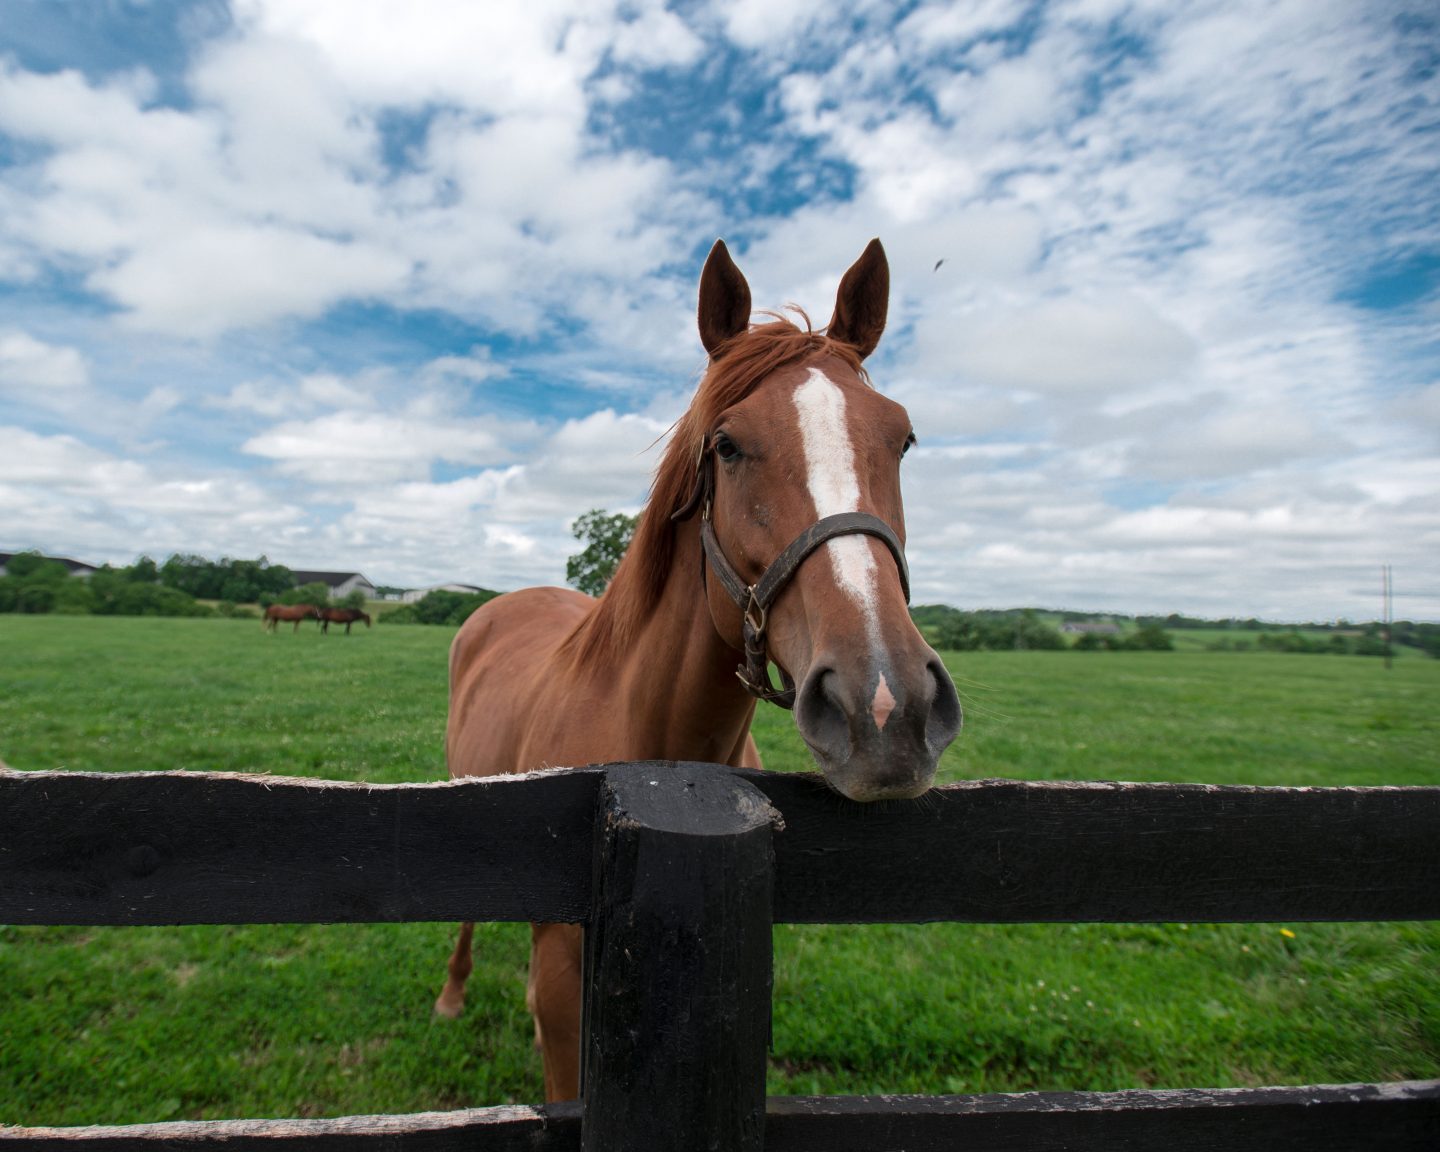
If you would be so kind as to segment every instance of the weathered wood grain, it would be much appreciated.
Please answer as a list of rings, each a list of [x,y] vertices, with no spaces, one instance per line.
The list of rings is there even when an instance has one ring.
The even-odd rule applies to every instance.
[[[1161,784],[976,781],[942,787],[915,801],[862,805],[845,801],[814,776],[738,773],[765,793],[785,821],[776,838],[775,918],[782,922],[1375,920],[1440,918],[1440,788],[1264,788]],[[0,773],[0,922],[91,924],[326,922],[401,920],[582,920],[588,915],[595,797],[604,767],[443,784],[372,786],[282,778],[187,774]]]
[[[0,1148],[8,1152],[74,1152],[86,1148],[98,1152],[160,1152],[164,1149],[219,1150],[226,1152],[279,1152],[286,1149],[316,1149],[332,1152],[577,1152],[580,1138],[580,1109],[576,1103],[538,1107],[514,1106],[396,1115],[357,1116],[314,1120],[246,1120],[59,1128],[0,1128]]]
[[[1063,1148],[1073,1152],[1269,1152],[1431,1152],[1440,1145],[1440,1080],[1386,1084],[1217,1090],[996,1094],[976,1096],[770,1097],[766,1111],[764,1146],[771,1152],[866,1152],[902,1148],[912,1152],[1031,1152]],[[159,1152],[163,1149],[223,1149],[227,1152],[272,1152],[301,1147],[334,1152],[573,1152],[580,1148],[581,1110],[572,1103],[533,1108],[507,1107],[450,1112],[301,1121],[235,1121],[76,1128],[0,1128],[0,1148],[7,1152]]]
[[[782,814],[785,827],[776,837],[775,920],[799,922],[1287,921],[1440,919],[1440,788],[1279,788],[1162,784],[978,781],[945,786],[913,801],[860,806],[833,794],[817,776],[744,773]]]
[[[872,1152],[879,1149],[904,1149],[908,1152],[1036,1152],[1063,1149],[1067,1152],[1323,1152],[1431,1152],[1440,1146],[1440,1080],[1369,1085],[1221,1090],[1132,1091],[1105,1093],[1030,1093],[1010,1095],[770,1098],[765,1145],[768,1152]]]
[[[788,1149],[955,1148],[1012,1152],[1045,1148],[1227,1152],[1244,1148],[1425,1149],[1440,1147],[1440,1082],[1218,1092],[1044,1093],[988,1097],[776,1099],[759,1114],[769,996],[769,925],[772,919],[826,922],[1440,919],[1440,788],[1274,789],[1172,785],[972,782],[939,789],[919,801],[865,806],[842,800],[815,778],[654,763],[432,785],[381,786],[197,774],[0,773],[0,922],[49,924],[310,923],[444,919],[589,921],[586,1104],[594,1125],[586,1136],[577,1107],[286,1122],[256,1121],[82,1129],[0,1129],[0,1150],[100,1146],[111,1152],[173,1147],[485,1150],[687,1146],[697,1120],[725,1146]]]
[[[641,765],[613,767],[602,790],[597,817],[595,914],[586,931],[582,1148],[584,1152],[725,1150],[757,1152],[762,1147],[772,978],[770,895],[773,867],[771,833],[776,814],[752,785],[706,765]]]
[[[0,774],[0,923],[102,925],[225,923],[318,923],[453,920],[584,920],[589,910],[593,810],[601,772],[585,770],[440,783],[378,786],[277,777],[168,772],[123,774],[48,772]]]

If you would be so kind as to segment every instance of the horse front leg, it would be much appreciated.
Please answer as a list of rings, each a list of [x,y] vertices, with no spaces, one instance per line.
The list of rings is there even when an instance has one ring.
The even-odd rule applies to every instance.
[[[435,1014],[451,1019],[459,1017],[464,1009],[464,988],[473,968],[472,945],[474,923],[461,923],[458,940],[447,966],[448,978],[434,1006]]]
[[[550,1102],[577,1098],[580,1090],[579,1078],[582,987],[582,955],[583,931],[580,925],[552,923],[532,923],[532,949],[526,1001],[535,1021],[536,1045],[542,1055],[546,1101]]]

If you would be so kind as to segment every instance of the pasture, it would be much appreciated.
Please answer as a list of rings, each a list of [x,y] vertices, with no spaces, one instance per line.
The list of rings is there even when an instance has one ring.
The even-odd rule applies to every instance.
[[[1440,1076],[1440,925],[1264,925],[791,927],[777,930],[771,1092],[970,1091],[1384,1080]],[[529,932],[521,925],[481,926],[467,1015],[454,1025],[430,1020],[453,926],[427,925],[146,929],[0,929],[0,1123],[65,1124],[238,1116],[321,1115],[442,1108],[540,1098],[540,1072],[521,995]],[[383,782],[442,778],[447,629],[383,627],[348,637],[262,633],[256,621],[0,617],[0,758],[20,769],[263,771]],[[980,653],[948,657],[967,709],[966,731],[945,758],[940,778],[1116,779],[1265,784],[1440,784],[1440,663],[1404,659],[1387,674],[1378,660],[1212,653]],[[788,715],[762,706],[756,735],[770,768],[805,769],[809,762]]]

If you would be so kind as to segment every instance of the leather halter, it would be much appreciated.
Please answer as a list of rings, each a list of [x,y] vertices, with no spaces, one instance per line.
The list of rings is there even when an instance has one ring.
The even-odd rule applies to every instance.
[[[809,556],[825,543],[840,536],[863,534],[882,540],[895,559],[907,604],[910,599],[909,572],[902,545],[894,530],[880,518],[864,512],[849,512],[825,517],[804,531],[775,558],[754,585],[747,584],[724,555],[711,520],[714,491],[713,445],[708,437],[701,446],[695,487],[685,505],[671,516],[672,521],[686,521],[700,508],[702,552],[729,597],[741,611],[745,662],[737,668],[737,676],[750,694],[790,710],[795,705],[796,691],[794,681],[782,667],[780,671],[783,687],[776,688],[770,679],[766,637],[769,609]],[[705,578],[706,565],[702,559],[702,582]]]

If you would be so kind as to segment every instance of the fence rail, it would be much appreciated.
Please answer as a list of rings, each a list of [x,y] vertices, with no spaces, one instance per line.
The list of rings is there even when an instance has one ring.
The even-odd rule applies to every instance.
[[[1440,1082],[1246,1090],[857,1098],[763,1098],[773,922],[1250,921],[1440,919],[1440,788],[1254,788],[1156,784],[972,782],[944,787],[917,801],[861,807],[838,798],[813,777],[730,771],[713,765],[640,763],[441,784],[384,786],[209,774],[0,773],[0,923],[89,925],[457,920],[561,920],[587,924],[584,1104],[320,1121],[237,1121],[63,1129],[0,1129],[0,1148],[156,1149],[174,1144],[273,1149],[298,1142],[335,1149],[733,1148],[1098,1149],[1440,1148]]]
[[[1123,1152],[1164,1147],[1165,1152],[1223,1152],[1234,1149],[1352,1152],[1363,1148],[1434,1149],[1440,1086],[1432,1082],[1295,1088],[1000,1094],[974,1096],[770,1097],[765,1120],[765,1148],[799,1151],[864,1152],[902,1148],[910,1152],[1028,1152],[1035,1149],[1064,1149],[1068,1152]],[[579,1152],[583,1109],[571,1103],[540,1107],[512,1106],[404,1115],[356,1116],[325,1120],[173,1122],[103,1128],[0,1129],[0,1146],[35,1152],[160,1152],[162,1147],[221,1152],[279,1152],[312,1147],[339,1152]]]
[[[865,806],[844,802],[813,776],[736,771],[784,815],[775,837],[774,919],[778,922],[1216,922],[1440,919],[1440,788],[1280,788],[1162,784],[977,781],[939,787],[920,800]],[[166,772],[128,774],[45,772],[0,774],[0,924],[128,924],[586,920],[591,912],[593,812],[606,767],[430,784],[372,785],[280,777]],[[673,781],[675,765],[654,764],[657,780]]]

